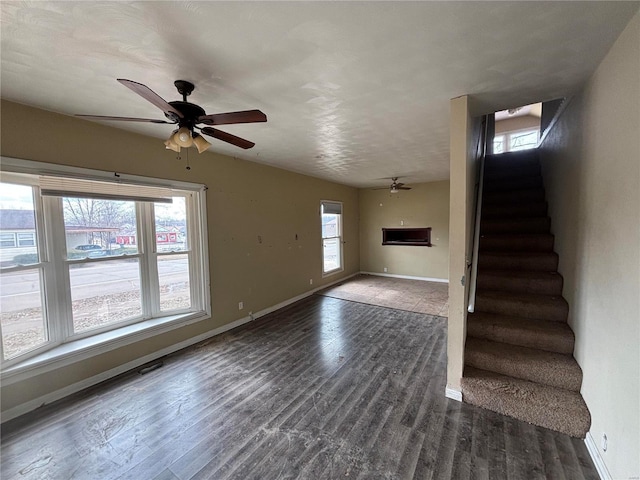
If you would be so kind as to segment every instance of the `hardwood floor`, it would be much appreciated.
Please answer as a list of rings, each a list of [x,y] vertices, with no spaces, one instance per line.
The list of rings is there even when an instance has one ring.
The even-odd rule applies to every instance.
[[[1,478],[20,479],[307,479],[594,479],[598,477],[582,441],[445,398],[446,348],[446,319],[314,295],[255,322],[166,358],[163,367],[143,375],[132,372],[3,425]]]

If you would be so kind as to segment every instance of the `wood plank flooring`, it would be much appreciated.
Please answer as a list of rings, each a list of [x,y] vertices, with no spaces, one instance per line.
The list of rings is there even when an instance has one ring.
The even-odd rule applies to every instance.
[[[598,479],[584,442],[445,398],[446,350],[446,319],[315,295],[233,331],[167,357],[162,368],[143,375],[132,372],[2,425],[2,479],[109,479],[155,480],[198,479],[552,479]]]

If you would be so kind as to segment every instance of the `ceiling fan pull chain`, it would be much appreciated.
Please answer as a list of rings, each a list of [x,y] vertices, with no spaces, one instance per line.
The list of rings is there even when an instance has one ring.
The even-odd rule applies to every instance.
[[[186,170],[191,170],[190,164],[189,161],[189,151],[187,148],[186,153],[186,161],[187,165],[186,166]]]

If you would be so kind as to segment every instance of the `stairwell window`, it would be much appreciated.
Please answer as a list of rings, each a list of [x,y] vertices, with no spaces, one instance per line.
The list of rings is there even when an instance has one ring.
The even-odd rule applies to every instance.
[[[15,242],[3,241],[0,246],[0,357],[3,367],[10,367],[46,351],[49,359],[56,357],[56,348],[65,345],[64,354],[78,354],[73,345],[94,349],[102,342],[116,348],[125,337],[135,335],[139,339],[154,332],[164,331],[209,316],[208,285],[204,215],[204,189],[202,185],[181,183],[157,186],[158,180],[119,175],[116,182],[99,172],[46,165],[47,175],[37,173],[44,167],[36,162],[20,162],[13,159],[17,172],[7,171],[5,162],[0,183],[0,231],[3,239],[14,234]]]
[[[323,274],[326,275],[343,270],[342,237],[342,203],[327,201],[321,201],[321,208],[322,249],[323,261]]]
[[[493,153],[497,154],[502,153],[529,149],[536,148],[539,140],[539,129],[530,129],[528,130],[514,131],[501,134],[495,135],[493,143]]]

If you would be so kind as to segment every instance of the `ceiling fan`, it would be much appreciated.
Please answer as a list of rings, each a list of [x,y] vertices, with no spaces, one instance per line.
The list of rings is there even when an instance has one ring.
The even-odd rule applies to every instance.
[[[403,186],[406,184],[397,182],[397,181],[399,177],[392,177],[392,182],[390,186],[389,187],[375,188],[373,189],[376,190],[384,190],[389,189],[390,193],[397,193],[401,190],[410,190],[411,188],[412,187]]]
[[[144,84],[125,79],[116,80],[163,111],[167,120],[162,120],[126,117],[86,115],[75,115],[87,119],[154,123],[167,124],[175,124],[179,126],[164,143],[167,149],[179,152],[182,147],[187,148],[195,145],[200,154],[212,146],[200,133],[234,145],[244,149],[250,149],[256,144],[252,142],[212,127],[210,125],[220,125],[244,123],[267,122],[267,116],[259,110],[252,110],[213,114],[206,114],[204,109],[193,103],[187,102],[187,98],[193,91],[195,87],[193,83],[183,80],[176,80],[174,83],[179,93],[183,96],[183,100],[167,102]],[[208,125],[200,128],[198,124]],[[196,128],[201,133],[193,132]]]

